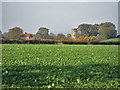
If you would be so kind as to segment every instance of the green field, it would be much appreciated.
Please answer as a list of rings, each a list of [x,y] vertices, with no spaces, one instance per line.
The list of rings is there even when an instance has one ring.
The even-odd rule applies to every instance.
[[[41,88],[93,88],[117,88],[119,87],[118,78],[118,46],[116,45],[43,45],[19,44],[6,44],[2,45],[2,87],[5,88],[19,87],[23,88],[27,87],[28,88],[32,87]]]
[[[120,41],[120,38],[113,38],[113,39],[101,40],[104,41]]]

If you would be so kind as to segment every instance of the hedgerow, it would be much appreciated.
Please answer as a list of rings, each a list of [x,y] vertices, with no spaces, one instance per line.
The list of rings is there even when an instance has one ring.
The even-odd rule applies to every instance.
[[[72,40],[55,40],[57,41],[53,40],[2,40],[2,44],[62,44],[60,43],[65,44],[86,44],[84,45],[88,44],[99,45],[120,45],[120,41],[104,41],[100,42],[102,41],[91,40],[90,42],[86,41]]]

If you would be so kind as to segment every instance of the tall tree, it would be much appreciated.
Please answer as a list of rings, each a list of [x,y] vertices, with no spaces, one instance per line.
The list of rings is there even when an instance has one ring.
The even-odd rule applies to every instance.
[[[10,31],[6,34],[6,38],[9,39],[20,39],[20,34],[24,32],[23,31],[21,28],[17,27],[13,28],[8,30]]]
[[[71,34],[69,32],[66,36],[67,39],[71,39]]]
[[[89,24],[82,24],[78,26],[78,31],[81,31],[81,35],[84,36],[90,36],[90,34],[91,26],[93,25]]]
[[[116,37],[117,31],[114,29],[116,28],[114,24],[110,22],[104,22],[106,23],[101,23],[99,27],[99,31],[98,31],[100,36],[101,36],[107,39]]]
[[[54,39],[55,40],[56,39],[56,35],[55,34],[51,32],[49,36],[52,37],[49,39]]]
[[[99,26],[98,24],[95,24],[91,26],[90,31],[90,36],[97,36],[98,32]]]
[[[2,38],[5,39],[6,39],[7,33],[8,32],[6,32],[2,34]]]
[[[47,39],[48,37],[48,35],[49,29],[45,28],[46,27],[43,27],[39,28],[39,29],[35,36],[37,40],[38,39]]]
[[[65,39],[66,38],[64,34],[60,33],[59,33],[56,38],[58,39],[56,40]]]

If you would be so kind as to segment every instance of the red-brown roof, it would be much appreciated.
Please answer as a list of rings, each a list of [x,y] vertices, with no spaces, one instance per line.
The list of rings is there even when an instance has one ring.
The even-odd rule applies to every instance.
[[[34,40],[35,38],[36,37],[31,37],[31,40]]]
[[[20,36],[30,37],[31,34],[20,34]]]
[[[31,37],[29,36],[33,34],[29,34],[25,33],[26,34],[21,33],[20,35],[21,39],[23,37],[27,37],[27,40],[34,40],[36,38],[34,37],[29,38]]]

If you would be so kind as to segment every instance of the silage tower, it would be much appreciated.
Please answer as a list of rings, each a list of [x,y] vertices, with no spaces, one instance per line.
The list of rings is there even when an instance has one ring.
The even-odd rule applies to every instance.
[[[77,29],[75,28],[73,29],[72,30],[72,39],[76,39],[77,35]]]

